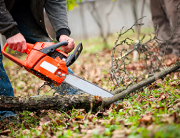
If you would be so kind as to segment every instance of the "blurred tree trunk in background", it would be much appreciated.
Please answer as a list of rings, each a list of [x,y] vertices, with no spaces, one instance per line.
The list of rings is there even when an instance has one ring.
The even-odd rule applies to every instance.
[[[134,17],[134,22],[138,20],[138,16],[137,11],[138,13],[137,8],[137,0],[131,0],[131,5]]]
[[[104,32],[103,24],[100,14],[99,16],[98,8],[96,6],[96,1],[95,0],[91,2],[91,8],[90,6],[91,10],[90,8],[91,14],[99,29],[100,33],[100,37],[102,38],[104,45],[105,49],[106,47],[107,49],[108,45],[107,39]]]

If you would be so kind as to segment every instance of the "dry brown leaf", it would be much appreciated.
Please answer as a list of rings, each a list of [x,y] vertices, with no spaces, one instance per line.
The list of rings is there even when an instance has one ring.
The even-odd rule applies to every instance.
[[[30,129],[29,122],[28,124],[25,120],[23,123],[23,124],[26,129]]]
[[[170,116],[174,118],[174,123],[179,124],[180,120],[179,117],[180,117],[178,113],[179,112],[173,112]]]
[[[125,138],[126,137],[125,134],[125,130],[119,129],[115,129],[117,130],[114,130],[112,134],[112,138]]]
[[[164,123],[173,123],[174,119],[171,115],[171,117],[167,114],[165,114],[158,117],[162,118],[159,120]]]
[[[156,109],[164,111],[165,110],[165,106],[162,106],[156,105]]]
[[[50,115],[45,115],[44,117],[40,119],[40,125],[48,125],[46,124],[50,123],[51,119],[49,116]]]
[[[180,103],[178,103],[173,106],[175,110],[176,109],[180,109]]]
[[[115,107],[115,105],[116,104],[112,103],[107,111],[108,112],[112,112]]]
[[[106,128],[103,126],[99,125],[97,126],[93,129],[91,130],[87,130],[87,134],[89,134],[93,135],[95,131],[96,131],[99,136],[100,134],[104,133]]]
[[[95,126],[95,122],[89,122],[87,125],[87,129],[93,129]]]
[[[95,116],[91,114],[91,115],[88,116],[88,121],[92,122],[94,117]]]
[[[0,134],[1,135],[8,135],[12,132],[11,131],[10,129],[6,129],[8,130],[1,131]]]
[[[109,113],[105,112],[103,112],[103,116],[108,117],[109,115]]]
[[[133,107],[131,107],[129,111],[129,114],[132,115],[133,115],[133,110],[134,112]]]
[[[96,118],[98,116],[102,116],[102,112],[100,110],[95,114]]]
[[[146,112],[139,120],[139,125],[148,125],[152,124],[153,120],[152,115],[150,112]]]
[[[180,122],[178,112],[174,112],[170,115],[167,114],[159,115],[160,119],[161,117],[160,121],[164,123],[169,123],[167,124],[172,123],[179,123]]]
[[[125,120],[123,119],[117,119],[118,124],[123,124],[124,125]]]
[[[141,103],[142,102],[142,98],[141,95],[138,95],[136,99],[135,100],[136,103]]]
[[[31,134],[29,133],[32,132],[28,129],[24,129],[26,130],[22,130],[22,134],[25,135]]]
[[[60,119],[58,118],[60,117],[56,117],[53,121],[54,122],[59,126],[61,125],[65,125],[65,123]]]
[[[131,129],[125,129],[126,131],[126,136],[130,134],[132,131]]]
[[[77,113],[78,115],[83,113],[86,114],[86,113],[85,109],[79,109]]]
[[[102,102],[102,97],[98,96],[95,97],[95,102],[96,104],[100,102]]]
[[[161,93],[159,97],[159,101],[166,99],[167,97],[164,92],[162,93]]]
[[[123,109],[124,105],[123,103],[119,103],[115,109],[117,113],[118,112],[119,112],[120,109]]]
[[[129,122],[124,124],[125,127],[129,127],[132,126],[132,122]]]
[[[180,99],[176,99],[174,102],[174,104],[180,103]]]
[[[115,125],[116,121],[117,120],[113,117],[111,117],[110,120],[110,125]]]

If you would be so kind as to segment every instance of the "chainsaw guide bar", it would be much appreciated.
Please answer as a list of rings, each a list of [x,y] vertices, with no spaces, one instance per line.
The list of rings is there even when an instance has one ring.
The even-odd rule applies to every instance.
[[[75,87],[91,95],[97,96],[106,97],[106,98],[114,96],[113,94],[102,88],[90,82],[85,80],[80,77],[70,73],[67,73],[66,78],[65,77],[64,82],[70,84],[70,85]]]

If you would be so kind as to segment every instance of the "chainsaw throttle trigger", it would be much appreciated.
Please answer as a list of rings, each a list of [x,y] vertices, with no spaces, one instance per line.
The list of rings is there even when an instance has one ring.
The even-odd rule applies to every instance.
[[[63,42],[59,42],[55,44],[48,47],[44,48],[41,50],[39,51],[45,54],[48,54],[55,51],[55,49],[56,49],[62,46],[67,46],[68,44],[68,42],[66,41],[61,41]]]
[[[66,66],[68,67],[74,63],[79,56],[83,49],[82,43],[79,43],[78,45],[72,54],[69,54],[68,58],[66,60]]]

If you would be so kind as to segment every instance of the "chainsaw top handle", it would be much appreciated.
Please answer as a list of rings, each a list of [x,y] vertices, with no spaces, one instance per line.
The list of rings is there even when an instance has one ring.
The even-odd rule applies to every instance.
[[[62,46],[67,46],[68,44],[68,42],[66,41],[61,41],[63,42],[59,42],[55,44],[48,47],[44,48],[41,50],[39,51],[45,54],[49,54],[50,52],[54,52],[55,50],[56,49]]]

